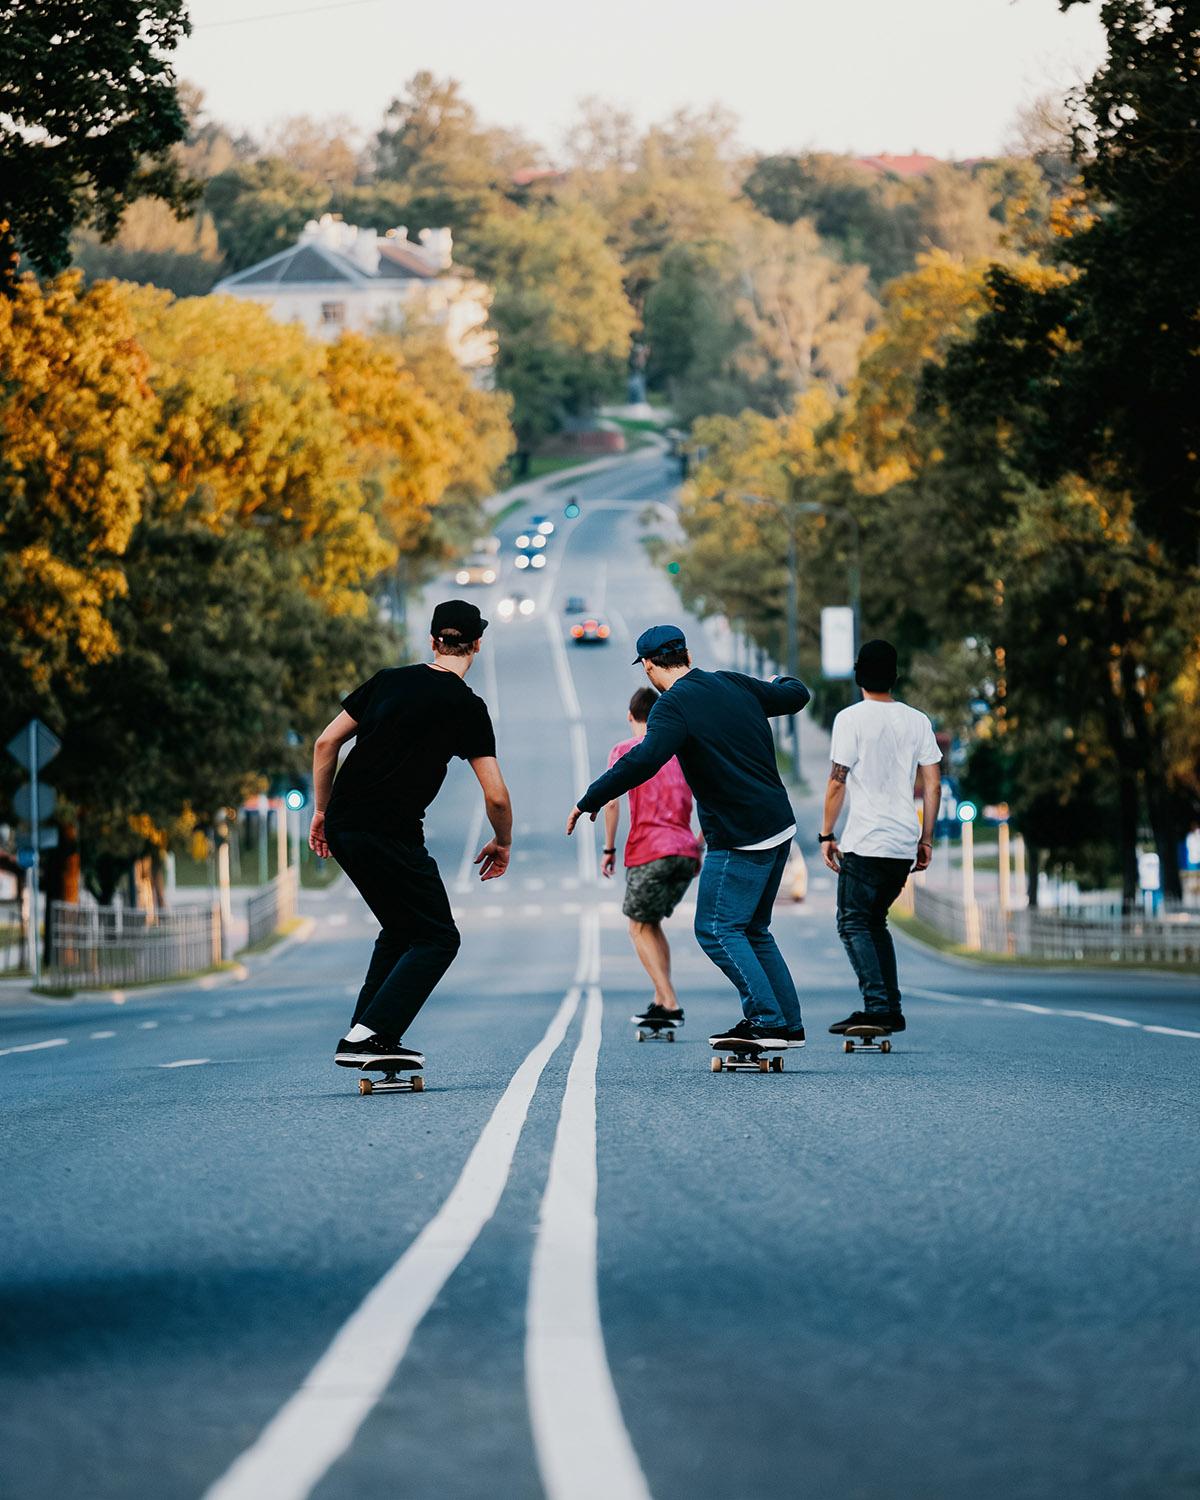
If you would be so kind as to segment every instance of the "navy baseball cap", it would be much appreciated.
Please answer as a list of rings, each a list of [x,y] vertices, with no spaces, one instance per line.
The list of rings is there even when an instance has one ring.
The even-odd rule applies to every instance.
[[[686,642],[683,631],[678,627],[671,625],[658,625],[645,630],[638,638],[636,644],[637,655],[633,664],[638,664],[644,659],[668,650],[686,649]]]

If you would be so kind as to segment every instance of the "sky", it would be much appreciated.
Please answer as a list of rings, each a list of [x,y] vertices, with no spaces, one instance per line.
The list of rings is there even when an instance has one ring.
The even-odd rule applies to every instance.
[[[211,116],[252,133],[289,114],[347,115],[367,134],[376,128],[387,104],[420,68],[458,79],[485,123],[516,127],[555,153],[582,97],[593,95],[623,105],[644,125],[684,106],[725,105],[741,119],[741,144],[759,152],[811,149],[863,153],[920,151],[948,159],[989,155],[1003,149],[1020,106],[1041,93],[1061,91],[1091,73],[1103,53],[1097,3],[1060,12],[1056,0],[604,0],[258,0],[191,0],[192,35],[177,52],[178,75],[202,86]]]

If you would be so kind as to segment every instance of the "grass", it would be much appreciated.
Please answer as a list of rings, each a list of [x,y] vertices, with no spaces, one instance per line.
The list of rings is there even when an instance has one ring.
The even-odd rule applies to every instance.
[[[301,886],[305,889],[325,889],[337,879],[339,871],[332,861],[319,862],[302,851],[301,864]],[[189,889],[204,888],[209,886],[208,862],[193,860],[188,854],[176,854],[175,870],[176,886]],[[259,889],[257,847],[241,851],[240,869],[231,870],[231,888],[240,891],[253,891]],[[272,837],[268,847],[268,879],[274,878],[278,870],[275,841]]]
[[[238,957],[254,956],[267,952],[303,926],[305,920],[300,917],[294,917],[283,924],[270,934],[256,943],[239,950]]]
[[[148,989],[179,984],[210,975],[234,971],[240,966],[234,961],[221,961],[215,965],[166,978],[141,981],[133,981],[117,984],[103,984],[75,987],[63,987],[37,986],[33,992],[55,998],[69,998],[83,994],[115,989],[123,991]]]
[[[996,953],[970,949],[949,939],[919,917],[906,915],[893,910],[888,919],[905,935],[939,952],[969,960],[980,965],[1001,968],[1055,969],[1070,970],[1084,967],[1109,969],[1154,970],[1185,973],[1194,972],[1191,964],[1146,960],[1114,960],[1093,956],[1083,959],[1058,959]]]

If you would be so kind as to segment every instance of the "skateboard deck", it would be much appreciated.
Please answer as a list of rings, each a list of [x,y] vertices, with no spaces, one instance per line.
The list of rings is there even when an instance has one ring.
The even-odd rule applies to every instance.
[[[740,1045],[733,1043],[711,1043],[714,1054],[710,1066],[712,1072],[737,1071],[784,1072],[784,1049],[764,1048],[754,1045]],[[722,1053],[731,1054],[725,1057]]]
[[[360,1095],[367,1095],[379,1092],[422,1092],[424,1088],[422,1065],[410,1063],[389,1065],[365,1066],[362,1071],[364,1076],[360,1077],[359,1086]],[[365,1075],[369,1072],[380,1072],[384,1076],[376,1081]],[[402,1078],[401,1074],[411,1074]]]
[[[891,1048],[890,1035],[886,1028],[868,1025],[849,1027],[844,1034],[844,1053],[871,1051],[890,1054]]]
[[[655,1041],[664,1041],[673,1043],[675,1039],[675,1031],[681,1023],[673,1020],[656,1019],[648,1021],[639,1021],[635,1020],[636,1038],[639,1043],[648,1040]]]

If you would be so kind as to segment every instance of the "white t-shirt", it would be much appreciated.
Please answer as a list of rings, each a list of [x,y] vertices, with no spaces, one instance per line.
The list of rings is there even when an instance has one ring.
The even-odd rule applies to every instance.
[[[941,757],[929,719],[923,713],[900,702],[885,702],[866,699],[839,712],[832,726],[831,761],[849,768],[847,783],[849,814],[839,843],[841,850],[865,856],[912,859],[921,830],[914,802],[916,767],[940,763]]]

